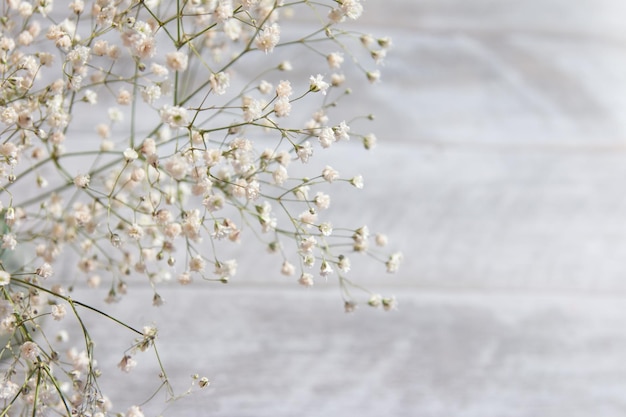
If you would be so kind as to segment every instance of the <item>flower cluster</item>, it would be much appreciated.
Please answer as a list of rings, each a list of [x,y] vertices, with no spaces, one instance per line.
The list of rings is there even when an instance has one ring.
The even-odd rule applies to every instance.
[[[92,342],[80,314],[88,309],[112,320],[137,337],[118,362],[121,371],[130,372],[137,363],[137,354],[154,348],[158,330],[151,326],[139,330],[114,318],[114,307],[106,313],[71,298],[72,287],[82,282],[94,289],[107,282],[106,301],[113,304],[125,297],[129,276],[143,277],[153,290],[153,305],[164,303],[157,289],[173,276],[175,284],[188,285],[201,281],[228,282],[236,277],[238,260],[223,256],[223,248],[251,238],[277,257],[276,273],[294,277],[294,283],[309,287],[320,278],[337,277],[348,313],[362,301],[351,291],[364,290],[363,304],[390,310],[396,307],[396,299],[371,293],[347,278],[353,257],[368,254],[390,272],[396,272],[402,255],[386,253],[387,238],[381,234],[371,235],[366,225],[333,225],[327,215],[332,199],[327,186],[364,188],[364,178],[356,172],[344,177],[335,167],[311,168],[309,162],[341,143],[359,138],[366,150],[377,145],[373,133],[360,133],[361,114],[350,119],[335,119],[334,110],[351,90],[342,69],[349,60],[369,82],[379,81],[380,73],[375,68],[384,58],[392,41],[342,29],[342,22],[358,19],[364,10],[359,0],[335,0],[289,3],[279,0],[198,0],[174,3],[156,0],[73,0],[67,5],[49,0],[6,0],[0,34],[0,329],[9,339],[0,356],[8,359],[6,371],[0,378],[0,401],[9,414],[26,413],[104,416],[113,414],[114,404],[98,389],[97,378],[106,371],[98,368]],[[73,321],[84,331],[81,347],[62,348],[69,342],[66,331],[48,338],[41,320],[46,316],[63,323]],[[309,34],[289,21],[300,12],[314,17],[320,26]],[[286,57],[311,53],[308,68],[296,68]],[[81,277],[54,273],[70,261]],[[358,60],[352,45],[366,52],[371,62]],[[140,406],[128,408],[126,416],[143,416]],[[197,378],[200,388],[209,385],[207,377]],[[290,74],[296,69],[308,71],[305,77]]]

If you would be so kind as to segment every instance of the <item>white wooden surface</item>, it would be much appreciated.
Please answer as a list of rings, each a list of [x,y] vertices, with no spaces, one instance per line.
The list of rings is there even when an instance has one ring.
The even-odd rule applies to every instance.
[[[325,416],[487,417],[526,416],[623,416],[626,412],[626,278],[626,26],[622,25],[626,4],[617,0],[586,1],[368,0],[364,21],[395,40],[379,85],[365,94],[369,105],[375,105],[380,144],[374,153],[352,161],[353,149],[348,144],[337,155],[366,177],[366,187],[355,204],[352,192],[334,206],[348,220],[367,222],[387,231],[393,243],[404,250],[406,260],[399,275],[389,277],[373,269],[356,271],[370,287],[400,299],[399,311],[389,314],[362,309],[354,315],[344,316],[336,286],[330,282],[308,291],[278,277],[259,275],[258,270],[275,270],[271,259],[254,256],[241,264],[238,281],[229,287],[168,288],[162,293],[169,302],[160,309],[149,308],[150,290],[137,287],[129,290],[143,294],[147,305],[121,303],[117,313],[140,325],[155,319],[162,331],[161,352],[172,377],[183,390],[191,372],[201,372],[213,381],[211,388],[167,408],[163,415],[252,417]],[[148,392],[156,371],[140,358],[140,366],[128,377],[112,369],[103,379],[122,410],[133,402],[132,392]],[[103,363],[116,364],[129,340],[109,340],[104,326],[94,334]],[[157,401],[144,408],[154,414],[161,410]]]

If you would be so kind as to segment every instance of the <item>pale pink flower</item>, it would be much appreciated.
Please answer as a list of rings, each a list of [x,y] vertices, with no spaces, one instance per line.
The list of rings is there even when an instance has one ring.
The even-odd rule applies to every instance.
[[[20,348],[21,355],[25,358],[33,362],[37,361],[37,358],[40,354],[40,350],[37,344],[31,341],[27,341],[22,344]]]
[[[118,364],[118,368],[120,368],[123,372],[128,373],[134,368],[136,367],[137,363],[130,355],[125,355],[122,359]]]
[[[188,66],[188,56],[179,50],[175,52],[171,52],[166,54],[165,59],[166,57],[166,64],[171,70],[176,71],[185,71]]]
[[[338,69],[344,61],[343,55],[341,53],[335,52],[328,55],[326,56],[328,64],[331,69]]]
[[[298,281],[301,285],[308,287],[313,286],[314,282],[313,275],[309,273],[302,273]]]
[[[78,174],[74,179],[74,183],[76,187],[81,188],[86,188],[89,186],[90,180],[90,176],[87,174]]]
[[[59,321],[63,319],[65,317],[66,313],[66,309],[65,305],[60,304],[56,304],[52,306],[51,310],[51,314],[54,320]]]

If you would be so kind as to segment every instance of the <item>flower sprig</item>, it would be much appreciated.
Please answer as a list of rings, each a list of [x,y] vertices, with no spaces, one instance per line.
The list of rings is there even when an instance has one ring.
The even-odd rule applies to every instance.
[[[172,2],[153,0],[74,0],[65,8],[49,0],[6,0],[0,25],[0,290],[0,328],[9,338],[1,353],[7,365],[0,381],[1,416],[26,412],[102,416],[112,413],[113,405],[97,385],[100,374],[114,371],[98,367],[94,343],[82,312],[87,309],[115,322],[136,337],[118,364],[121,371],[131,372],[141,351],[156,349],[157,328],[149,325],[142,330],[70,297],[74,286],[107,287],[102,297],[111,304],[127,296],[127,280],[142,276],[153,291],[153,305],[164,303],[158,288],[172,277],[182,286],[201,281],[229,282],[237,277],[238,260],[224,255],[226,247],[251,238],[278,257],[275,273],[294,277],[294,282],[307,287],[336,276],[347,313],[360,303],[389,310],[396,308],[395,297],[377,295],[348,278],[354,254],[366,254],[390,274],[397,271],[402,254],[385,252],[388,239],[382,234],[370,234],[368,226],[335,224],[327,213],[333,199],[327,188],[364,187],[364,178],[357,173],[341,174],[342,167],[312,168],[311,160],[325,161],[325,154],[357,137],[368,150],[376,147],[376,135],[357,132],[361,120],[373,118],[357,114],[346,120],[335,115],[345,97],[353,93],[342,69],[352,63],[370,83],[380,79],[377,67],[384,59],[392,41],[342,28],[343,21],[359,19],[363,11],[360,1],[199,0]],[[42,321],[47,318],[79,327],[82,340],[61,354],[59,347],[70,343],[67,332],[50,338]],[[289,20],[298,15],[312,17],[317,27],[306,33]],[[159,358],[161,384],[174,399],[175,395]],[[55,274],[71,259],[77,274]],[[140,406],[131,406],[125,416],[143,416]],[[302,54],[308,54],[306,76],[302,76]],[[369,55],[367,63],[358,58],[355,48]],[[198,387],[208,386],[207,377],[197,377]]]

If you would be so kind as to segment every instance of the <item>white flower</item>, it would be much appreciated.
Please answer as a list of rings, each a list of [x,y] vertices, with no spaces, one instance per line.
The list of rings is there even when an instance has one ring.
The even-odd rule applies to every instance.
[[[323,169],[322,173],[322,177],[328,182],[331,183],[339,177],[339,173],[336,170],[329,166],[327,166]]]
[[[132,162],[138,158],[138,154],[137,153],[134,149],[130,148],[127,148],[124,152],[123,154],[126,162],[128,163]]]
[[[343,121],[340,124],[332,128],[335,138],[336,141],[345,140],[350,140],[349,135],[350,127],[345,123],[347,122]]]
[[[309,141],[305,141],[303,144],[296,147],[296,153],[298,157],[303,163],[308,163],[309,159],[313,154],[313,150],[311,145]]]
[[[322,277],[326,277],[334,272],[330,264],[325,260],[323,260],[321,266],[320,270],[320,274]]]
[[[276,89],[276,93],[279,98],[287,98],[292,95],[292,90],[291,83],[287,80],[281,80]]]
[[[163,122],[167,124],[173,128],[182,127],[186,127],[189,123],[187,109],[177,106],[164,105],[160,111],[160,115]]]
[[[314,198],[314,202],[319,209],[322,210],[328,209],[330,205],[331,200],[329,195],[322,192],[317,192],[315,197]]]
[[[190,169],[190,165],[187,159],[182,157],[178,154],[176,154],[164,162],[164,167],[170,176],[177,180],[182,180],[186,176]]]
[[[327,56],[327,60],[328,64],[331,69],[338,69],[344,61],[343,55],[340,53],[334,52],[336,53],[331,53]]]
[[[390,255],[390,256],[386,262],[386,264],[387,272],[392,273],[396,272],[399,268],[400,262],[402,261],[403,257],[402,253],[397,253]]]
[[[186,71],[188,64],[188,56],[179,50],[175,52],[171,52],[166,54],[166,64],[171,70],[178,71]]]
[[[127,373],[131,371],[135,366],[136,368],[137,362],[129,355],[125,355],[122,359],[118,364],[118,366],[122,371]]]
[[[65,317],[66,313],[66,308],[64,305],[60,304],[56,304],[54,305],[53,305],[51,310],[51,314],[54,319],[54,320],[59,321],[63,319]]]
[[[323,77],[320,73],[316,76],[311,76],[310,79],[310,91],[315,92],[322,92],[325,96],[327,90],[329,86],[329,84],[324,81],[323,82]]]
[[[294,265],[285,260],[282,265],[281,270],[281,274],[288,276],[290,276],[294,274],[295,273],[295,269]]]
[[[363,137],[363,144],[365,148],[369,150],[374,148],[376,146],[377,140],[376,136],[373,134],[368,134]]]
[[[280,97],[274,104],[274,111],[276,116],[279,117],[288,117],[291,111],[291,104],[288,98]]]
[[[135,240],[139,240],[143,237],[144,233],[143,228],[136,223],[133,223],[130,227],[127,232],[129,237]]]
[[[328,222],[324,222],[319,225],[318,228],[320,232],[323,236],[329,236],[331,235],[333,230],[332,225],[332,224]]]
[[[363,178],[361,175],[357,175],[350,180],[350,184],[352,184],[355,188],[360,189],[362,189],[364,186]]]
[[[53,270],[51,265],[50,264],[46,262],[41,267],[37,268],[36,273],[39,276],[45,279],[45,278],[49,278],[53,274]]]
[[[79,174],[81,175],[77,175],[74,179],[74,183],[76,187],[81,188],[85,188],[89,186],[90,180],[90,176],[87,174]]]
[[[278,24],[274,23],[271,26],[263,28],[259,33],[256,40],[256,46],[267,54],[272,52],[274,48],[280,40],[280,28]]]
[[[313,275],[309,273],[302,273],[298,281],[301,285],[308,287],[309,287],[315,284],[314,283]]]
[[[332,128],[328,127],[326,127],[322,129],[320,135],[319,133],[318,139],[320,143],[323,148],[327,148],[331,146],[334,141],[336,140],[335,135]]]
[[[210,84],[212,89],[215,94],[222,95],[225,93],[230,84],[230,77],[228,73],[220,72],[218,73],[212,73],[210,77]]]
[[[11,276],[9,272],[5,271],[0,271],[0,286],[5,286],[9,284],[11,279]]]
[[[193,281],[189,272],[186,271],[182,273],[177,277],[178,282],[182,285],[187,285],[191,283]]]
[[[131,406],[127,411],[125,415],[125,417],[144,417],[144,413],[142,411],[140,407],[136,406]]]
[[[21,355],[30,361],[34,362],[37,360],[37,356],[40,354],[40,350],[37,344],[33,342],[29,341],[23,343],[20,348],[21,354]]]

